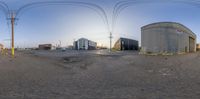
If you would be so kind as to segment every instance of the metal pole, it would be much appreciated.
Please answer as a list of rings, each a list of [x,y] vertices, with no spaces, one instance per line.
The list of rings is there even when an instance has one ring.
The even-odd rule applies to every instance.
[[[14,13],[12,11],[11,15],[11,19],[12,31],[12,44],[11,53],[13,57],[15,56],[15,52],[14,43],[14,24],[15,18],[14,17]]]
[[[61,40],[59,40],[59,44],[60,42],[59,46],[61,49]]]
[[[111,52],[112,46],[112,37],[113,39],[112,34],[110,31],[110,38],[109,36],[110,40],[110,47],[109,52]]]

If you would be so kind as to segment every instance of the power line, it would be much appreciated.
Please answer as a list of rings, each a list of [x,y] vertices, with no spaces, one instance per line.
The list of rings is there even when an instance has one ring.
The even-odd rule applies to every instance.
[[[181,3],[190,5],[195,6],[200,8],[200,0],[188,0],[190,1],[186,0],[129,0],[125,1],[120,1],[116,3],[113,9],[112,22],[112,31],[116,30],[115,29],[116,22],[120,13],[125,9],[130,6],[133,6],[138,4],[142,4],[157,3]]]

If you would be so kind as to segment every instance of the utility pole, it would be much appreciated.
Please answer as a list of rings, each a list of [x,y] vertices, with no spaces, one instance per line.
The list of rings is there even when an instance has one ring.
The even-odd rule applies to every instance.
[[[14,12],[11,12],[11,23],[12,35],[12,39],[11,37],[12,41],[12,42],[11,46],[12,44],[11,52],[13,58],[15,56],[15,52],[14,41],[14,29],[15,19]]]
[[[61,40],[59,40],[59,45],[60,49],[62,45],[61,43]]]
[[[110,32],[110,37],[109,35],[110,41],[110,47],[109,52],[111,52],[112,46],[112,41],[113,35],[112,37],[112,32]]]

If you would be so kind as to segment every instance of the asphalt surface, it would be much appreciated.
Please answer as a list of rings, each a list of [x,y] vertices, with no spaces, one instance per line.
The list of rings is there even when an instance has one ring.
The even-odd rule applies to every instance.
[[[0,56],[0,99],[200,99],[200,53],[192,53],[184,55],[166,56],[153,56],[139,55],[138,52],[115,52],[109,53],[106,51],[68,51],[64,52],[56,51],[26,51],[24,52],[17,52],[16,58],[13,59],[7,56]]]

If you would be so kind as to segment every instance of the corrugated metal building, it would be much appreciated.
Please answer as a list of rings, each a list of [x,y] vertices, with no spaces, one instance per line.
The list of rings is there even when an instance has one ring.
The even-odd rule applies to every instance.
[[[138,50],[138,41],[126,38],[121,38],[118,40],[117,41],[114,46],[114,49],[119,50]]]
[[[141,53],[145,54],[150,53],[148,54],[155,53],[160,54],[169,53],[173,53],[171,54],[178,53],[176,54],[191,52],[195,52],[196,50],[196,35],[189,29],[183,25],[179,23],[171,22],[158,22],[160,23],[155,23],[147,25],[141,28]]]
[[[97,43],[90,40],[83,38],[78,39],[80,40],[75,41],[73,47],[74,45],[74,49],[79,50],[95,50],[97,46]]]

